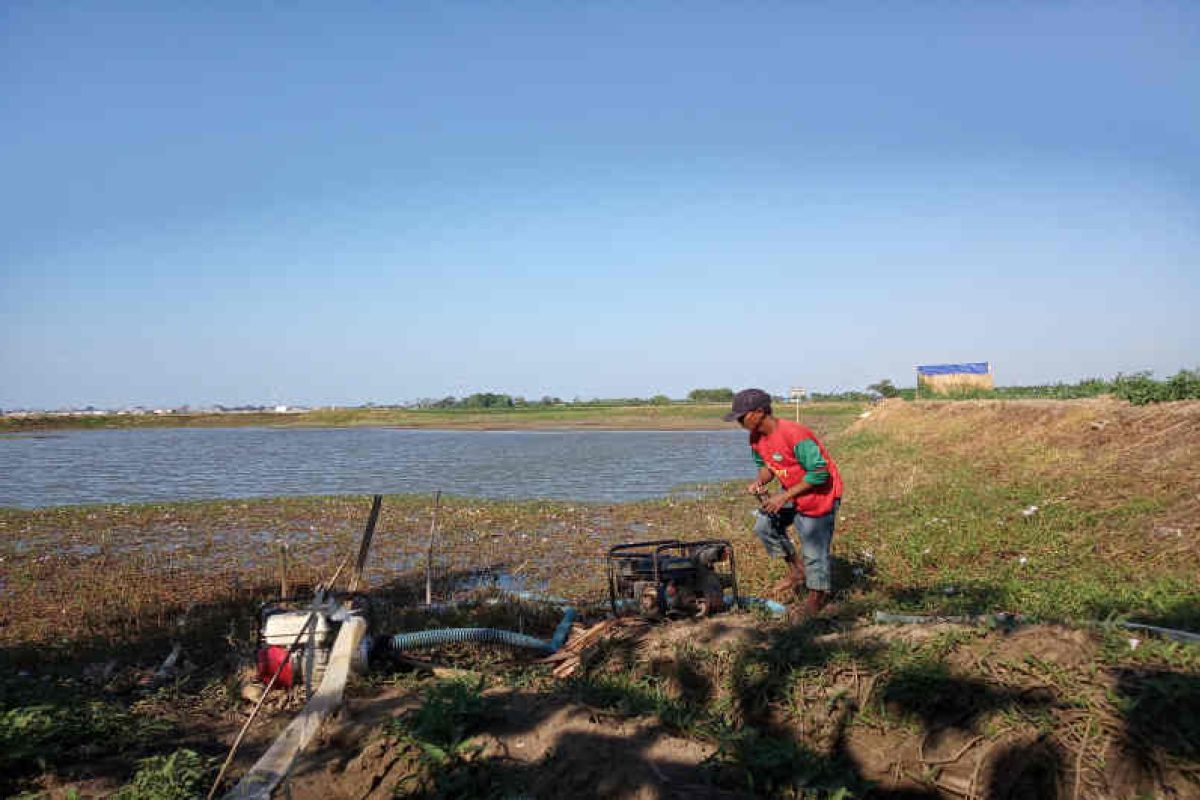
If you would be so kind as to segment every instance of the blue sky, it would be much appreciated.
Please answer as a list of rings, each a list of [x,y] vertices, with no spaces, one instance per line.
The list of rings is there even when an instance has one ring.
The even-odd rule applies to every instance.
[[[913,364],[992,360],[1000,384],[1072,380],[1149,369],[1162,376],[1200,363],[1200,7],[1192,3],[962,3],[912,3],[2,3],[0,21],[0,407],[393,402],[490,390],[534,397],[682,396],[695,387],[857,389],[884,377],[911,385]]]

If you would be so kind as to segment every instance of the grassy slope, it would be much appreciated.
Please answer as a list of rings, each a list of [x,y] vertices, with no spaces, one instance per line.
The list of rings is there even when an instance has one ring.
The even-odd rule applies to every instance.
[[[1043,402],[888,404],[854,426],[838,443],[852,493],[841,545],[853,553],[871,552],[875,557],[878,589],[911,607],[980,611],[1007,610],[1049,619],[1102,619],[1115,614],[1132,614],[1200,630],[1197,535],[1200,528],[1195,487],[1200,479],[1200,403],[1185,403],[1138,409],[1112,401]]]

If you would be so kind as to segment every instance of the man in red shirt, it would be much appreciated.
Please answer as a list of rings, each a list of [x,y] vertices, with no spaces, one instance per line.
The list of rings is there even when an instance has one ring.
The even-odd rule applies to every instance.
[[[788,563],[788,574],[774,587],[777,592],[795,592],[806,586],[805,612],[816,615],[827,603],[831,590],[830,547],[843,490],[840,473],[825,447],[808,427],[773,416],[770,395],[759,389],[746,389],[735,394],[731,412],[724,416],[725,421],[736,421],[749,432],[749,443],[759,471],[747,490],[761,498],[762,507],[755,524],[755,530],[770,556],[783,558]],[[787,528],[794,523],[801,546],[799,555],[788,535]],[[769,495],[765,486],[777,479],[782,490]]]

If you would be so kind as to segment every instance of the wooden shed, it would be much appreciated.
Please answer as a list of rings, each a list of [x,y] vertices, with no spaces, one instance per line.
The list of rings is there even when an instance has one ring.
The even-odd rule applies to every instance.
[[[964,390],[981,389],[989,390],[995,387],[992,365],[988,362],[972,362],[968,363],[925,365],[916,366],[918,397],[922,389],[932,394],[946,394]]]

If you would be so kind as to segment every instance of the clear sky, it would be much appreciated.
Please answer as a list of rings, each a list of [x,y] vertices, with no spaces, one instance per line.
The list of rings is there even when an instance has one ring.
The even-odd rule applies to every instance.
[[[1148,369],[1161,377],[1200,363],[1200,4],[1192,2],[757,2],[55,3],[0,3],[0,407],[386,403],[487,390],[534,397],[684,396],[691,388],[756,385],[775,391],[859,389],[884,377],[911,386],[913,364],[992,360],[999,384],[1064,381]]]

